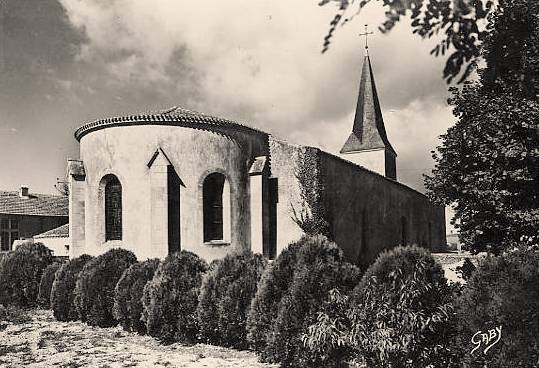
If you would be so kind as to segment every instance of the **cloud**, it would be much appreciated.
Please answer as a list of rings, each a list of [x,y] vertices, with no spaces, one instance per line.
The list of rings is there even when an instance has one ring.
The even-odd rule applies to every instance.
[[[338,30],[329,51],[321,55],[322,42],[336,9],[332,6],[318,7],[314,0],[276,1],[229,0],[200,3],[172,0],[42,0],[37,8],[32,0],[10,0],[4,23],[13,38],[6,41],[6,68],[10,73],[10,88],[0,88],[0,113],[8,126],[17,125],[22,138],[31,140],[37,135],[45,137],[21,153],[5,139],[4,151],[15,157],[11,167],[19,167],[25,157],[42,157],[42,151],[49,154],[34,174],[37,187],[50,172],[62,173],[66,158],[57,152],[62,147],[62,154],[77,157],[77,145],[72,136],[73,130],[88,120],[179,105],[204,112],[242,121],[294,142],[316,145],[334,153],[338,151],[351,130],[363,55],[363,40],[357,36],[367,22],[375,33],[369,40],[370,52],[389,137],[399,154],[400,179],[414,186],[421,181],[421,174],[407,169],[432,165],[429,153],[437,136],[450,121],[450,115],[446,111],[446,87],[441,78],[443,60],[431,57],[428,53],[432,43],[413,36],[407,21],[402,21],[386,36],[375,31],[384,18],[384,10],[378,2],[371,2],[354,21]]]

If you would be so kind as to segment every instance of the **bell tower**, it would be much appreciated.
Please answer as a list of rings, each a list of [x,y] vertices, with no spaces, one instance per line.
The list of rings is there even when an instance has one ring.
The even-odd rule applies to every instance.
[[[341,157],[396,181],[396,153],[389,141],[386,133],[374,79],[370,58],[368,53],[367,36],[372,33],[366,32],[360,35],[366,36],[365,53],[361,74],[359,91],[353,127],[350,135],[340,151]]]

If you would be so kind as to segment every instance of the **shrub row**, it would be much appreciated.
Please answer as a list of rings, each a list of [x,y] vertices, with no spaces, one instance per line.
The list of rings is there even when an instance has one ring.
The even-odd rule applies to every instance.
[[[338,366],[346,362],[370,367],[481,367],[536,366],[539,362],[539,348],[536,332],[539,327],[538,309],[539,303],[539,255],[537,251],[523,249],[496,257],[489,257],[472,273],[466,285],[448,284],[441,268],[424,249],[413,247],[399,247],[381,254],[373,265],[368,269],[352,292],[344,294],[332,289],[326,299],[329,307],[321,310],[316,321],[303,336],[303,342],[308,350],[326,355],[329,359],[324,366]],[[486,343],[482,341],[480,349],[472,353],[472,349],[478,345],[472,342],[473,335],[487,332],[501,326],[503,332],[500,340],[485,354]]]
[[[277,259],[269,264],[262,256],[249,253],[232,254],[209,265],[194,254],[186,251],[170,255],[161,262],[155,259],[139,263],[132,252],[116,248],[95,258],[85,255],[62,264],[54,264],[47,248],[38,244],[24,246],[0,258],[1,303],[7,305],[27,307],[39,304],[47,308],[47,294],[56,319],[64,321],[80,319],[92,325],[111,326],[120,323],[125,330],[150,334],[165,343],[177,341],[187,343],[199,341],[237,348],[250,348],[258,352],[263,360],[280,363],[284,367],[329,367],[352,363],[361,366],[392,367],[483,367],[526,366],[539,360],[536,332],[539,328],[539,252],[531,250],[519,250],[496,257],[488,257],[474,270],[470,269],[466,286],[448,284],[441,268],[426,250],[413,246],[396,248],[382,253],[362,276],[357,267],[345,262],[341,249],[322,236],[305,236],[282,251]],[[471,337],[479,331],[484,331],[502,326],[503,337],[489,353],[472,353]]]

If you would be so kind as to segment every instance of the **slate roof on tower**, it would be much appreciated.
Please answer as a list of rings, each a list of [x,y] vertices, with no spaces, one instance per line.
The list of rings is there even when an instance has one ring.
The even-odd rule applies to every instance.
[[[381,149],[387,149],[396,155],[395,151],[389,142],[385,129],[384,123],[376,88],[370,59],[367,54],[364,59],[361,76],[359,92],[352,132],[339,153],[348,153],[368,150]]]

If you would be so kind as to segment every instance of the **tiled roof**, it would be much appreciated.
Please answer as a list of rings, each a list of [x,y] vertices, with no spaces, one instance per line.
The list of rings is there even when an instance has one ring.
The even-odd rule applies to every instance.
[[[267,135],[267,133],[240,123],[234,121],[197,112],[175,106],[166,110],[151,112],[143,114],[109,118],[97,120],[84,125],[75,131],[75,138],[80,141],[83,136],[91,132],[109,127],[118,126],[157,125],[167,125],[189,127],[197,129],[218,131],[223,132],[232,130],[250,133]]]
[[[69,223],[59,227],[45,232],[34,236],[34,239],[47,238],[65,238],[69,237]]]
[[[68,197],[66,196],[30,193],[28,197],[21,197],[17,191],[0,191],[0,214],[36,215],[47,216],[68,216]]]

